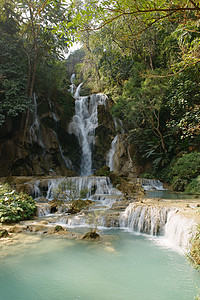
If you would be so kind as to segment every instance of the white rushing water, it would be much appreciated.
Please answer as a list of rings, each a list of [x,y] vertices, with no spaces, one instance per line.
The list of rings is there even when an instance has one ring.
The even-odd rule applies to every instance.
[[[180,211],[175,208],[146,206],[144,205],[139,206],[133,203],[131,203],[121,215],[119,222],[120,227],[124,228],[128,228],[130,231],[149,234],[153,236],[158,235],[162,237],[156,241],[161,245],[169,247],[181,252],[187,252],[189,248],[189,243],[195,223],[192,219],[188,219],[182,216]]]
[[[37,112],[37,98],[35,92],[33,95],[34,110],[33,117],[33,122],[29,130],[29,135],[31,143],[32,142],[36,142],[42,147],[44,152],[45,152],[45,146],[42,140],[40,128],[40,124]]]
[[[110,171],[114,171],[114,157],[116,145],[118,139],[118,135],[116,135],[111,144],[111,147],[108,153],[107,158],[107,162],[106,162],[108,167],[110,168]]]
[[[148,191],[149,190],[165,190],[163,186],[163,184],[160,180],[154,179],[150,179],[143,178],[139,179],[141,183],[143,188]]]
[[[82,84],[79,84],[74,95],[75,99],[75,114],[69,126],[68,131],[70,134],[74,134],[77,138],[82,152],[81,157],[80,176],[88,176],[93,173],[92,168],[92,149],[95,142],[95,130],[98,125],[98,105],[102,105],[106,106],[107,95],[101,94],[94,94],[90,96],[80,97],[80,91]]]
[[[55,135],[57,140],[60,153],[61,156],[65,164],[65,165],[67,168],[72,170],[73,169],[73,165],[70,159],[64,155],[64,153],[57,134],[55,131],[53,131]]]
[[[120,220],[120,227],[130,228],[131,229],[137,232],[145,233],[153,235],[163,234],[164,230],[164,227],[167,221],[167,217],[169,209],[165,207],[161,208],[161,209],[156,207],[146,206],[139,206],[133,203],[128,206],[123,214],[121,215]]]
[[[67,178],[51,179],[48,184],[47,197],[48,200],[53,200],[59,188],[62,190],[69,199],[76,199],[80,197],[82,198],[100,201],[104,204],[110,205],[110,203],[106,203],[106,199],[109,198],[112,204],[113,202],[113,196],[118,196],[123,194],[120,191],[114,188],[113,187],[109,178],[101,176],[97,177],[98,176],[90,177],[71,177]]]

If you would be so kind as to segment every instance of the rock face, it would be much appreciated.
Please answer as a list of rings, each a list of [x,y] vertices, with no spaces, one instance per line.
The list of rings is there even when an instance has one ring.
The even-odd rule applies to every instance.
[[[111,170],[118,174],[124,173],[128,176],[131,177],[135,175],[135,171],[133,167],[133,163],[131,157],[131,148],[128,144],[127,139],[127,135],[123,133],[122,134],[123,130],[116,125],[116,120],[111,116],[110,111],[110,106],[108,102],[107,107],[101,106],[98,107],[98,126],[96,130],[95,146],[93,152],[93,166],[96,171],[104,166],[111,164],[113,168]],[[114,147],[112,156],[109,163],[109,154],[112,147]],[[113,146],[113,141],[115,142]]]
[[[68,133],[68,128],[74,114],[74,99],[69,92],[65,91],[62,95],[57,95],[50,100],[46,97],[33,95],[33,109],[29,113],[14,118],[7,117],[6,122],[0,128],[0,176],[26,176],[65,175],[70,176],[69,171],[71,171],[73,176],[80,172],[81,158],[82,151],[79,144],[80,144],[76,136]],[[130,148],[126,140],[126,134],[123,134],[121,129],[116,125],[116,121],[110,114],[110,103],[108,99],[105,105],[98,105],[98,125],[95,131],[95,142],[92,151],[92,166],[93,172],[107,165],[113,164],[113,171],[119,174],[124,173],[129,176],[134,173],[132,165],[131,154]],[[110,154],[110,149],[115,146],[114,152]],[[114,146],[113,145],[114,140],[116,141]]]
[[[46,175],[48,174],[63,175],[69,170],[77,171],[79,162],[79,151],[80,151],[76,137],[68,134],[68,125],[74,112],[73,107],[74,100],[69,92],[65,94],[53,101],[41,96],[37,98],[35,95],[33,103],[34,105],[33,111],[26,115],[22,115],[14,118],[8,117],[4,125],[0,127],[0,176],[9,176],[14,175],[18,176],[23,175],[27,176],[36,175]],[[24,134],[24,127],[27,122],[27,128],[25,136]]]

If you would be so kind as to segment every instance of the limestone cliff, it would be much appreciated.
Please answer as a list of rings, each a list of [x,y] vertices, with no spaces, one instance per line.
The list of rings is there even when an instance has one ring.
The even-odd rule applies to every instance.
[[[75,136],[68,134],[68,124],[74,112],[73,98],[71,97],[70,93],[66,93],[51,100],[45,97],[41,96],[34,98],[33,109],[28,115],[26,132],[24,140],[24,121],[25,117],[22,115],[14,118],[8,117],[4,125],[0,129],[0,176],[21,175],[43,175],[50,174],[63,175],[71,169],[78,169],[80,150]]]

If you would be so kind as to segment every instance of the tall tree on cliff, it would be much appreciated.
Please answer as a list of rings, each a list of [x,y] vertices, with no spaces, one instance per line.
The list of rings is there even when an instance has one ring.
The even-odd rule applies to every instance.
[[[72,26],[70,22],[70,11],[69,4],[66,4],[62,1],[32,0],[26,0],[4,1],[2,3],[1,19],[5,21],[5,15],[9,11],[9,16],[7,16],[7,20],[14,21],[16,29],[13,35],[15,37],[13,46],[20,44],[21,48],[20,48],[23,58],[23,62],[25,62],[25,70],[27,79],[25,91],[28,99],[31,99],[33,94],[37,70],[40,64],[51,59],[55,60],[62,59],[64,52],[67,52],[72,39]],[[24,142],[29,115],[29,111],[30,105],[25,105],[21,111],[26,111],[23,116],[22,125],[22,130],[24,131],[22,143]],[[20,56],[18,63],[20,66]],[[10,44],[13,42],[11,39]]]

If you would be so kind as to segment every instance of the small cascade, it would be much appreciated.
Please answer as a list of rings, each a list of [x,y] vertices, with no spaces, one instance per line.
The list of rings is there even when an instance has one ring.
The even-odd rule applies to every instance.
[[[44,152],[45,152],[45,146],[42,140],[41,135],[40,128],[40,124],[37,112],[37,98],[35,92],[33,95],[34,111],[34,115],[33,113],[34,118],[33,122],[29,130],[29,134],[31,143],[36,142],[42,147]]]
[[[169,209],[165,207],[160,208],[148,206],[139,206],[135,204],[129,204],[124,213],[123,212],[120,218],[120,227],[125,227],[137,232],[149,234],[154,235],[159,235],[164,233],[164,227],[167,221],[167,217],[168,215]]]
[[[195,225],[194,221],[191,219],[187,219],[178,213],[178,210],[171,210],[168,215],[167,221],[165,227],[164,237],[170,246],[178,250],[176,246],[181,247],[182,251],[187,252],[189,248],[189,242],[192,236],[192,229]]]
[[[88,176],[92,174],[92,149],[95,142],[95,130],[98,125],[98,105],[106,105],[107,96],[103,94],[94,94],[90,96],[80,97],[80,91],[82,84],[80,84],[77,89],[74,95],[75,99],[75,114],[73,117],[72,121],[69,125],[68,132],[75,135],[78,139],[82,152],[81,160],[80,175],[83,176]]]
[[[56,131],[53,131],[54,135],[55,134],[57,141],[60,153],[61,156],[65,164],[65,165],[67,168],[72,170],[73,168],[72,161],[71,163],[70,159],[65,156],[61,145]],[[56,128],[57,127],[59,120],[54,111],[53,112],[53,107],[51,102],[49,99],[49,105],[53,120],[54,120],[56,124]]]
[[[71,77],[71,81],[70,90],[69,90],[72,95],[74,95],[75,91],[76,88],[74,83],[75,79],[75,74],[72,74]]]
[[[142,178],[140,179],[139,179],[143,188],[145,189],[143,190],[165,190],[161,181],[154,179],[150,179]]]
[[[69,200],[78,199],[79,197],[96,201],[104,205],[109,206],[115,201],[117,197],[122,196],[121,192],[113,187],[108,177],[70,177],[68,178],[51,179],[48,184],[47,197],[48,200],[52,200],[55,198],[59,188],[61,189],[63,193],[67,196]]]
[[[41,203],[37,205],[37,213],[38,217],[40,217],[45,216],[50,214],[50,204],[48,203]]]
[[[37,198],[42,196],[39,186],[40,182],[40,180],[39,180],[35,181],[35,182],[33,186],[33,194],[32,192],[33,198]]]
[[[114,171],[114,157],[116,144],[118,139],[118,135],[116,135],[111,144],[111,148],[108,153],[107,158],[107,165],[110,169],[110,171]]]
[[[115,129],[118,133],[120,131],[121,134],[124,134],[125,132],[125,130],[123,128],[123,123],[121,119],[117,118],[114,117],[113,119],[114,121]]]
[[[61,156],[64,162],[66,167],[69,169],[73,170],[73,166],[72,163],[69,158],[68,158],[64,155],[63,150],[59,141],[59,139],[57,133],[54,131],[53,131],[57,139],[59,149],[60,153]]]
[[[179,210],[175,208],[151,206],[139,205],[131,203],[121,215],[119,221],[119,226],[122,228],[127,228],[132,231],[142,233],[149,234],[155,236],[161,236],[157,242],[162,245],[175,249],[181,252],[187,252],[189,248],[189,242],[192,235],[192,229],[195,224],[193,220],[184,218],[184,217]]]
[[[80,83],[78,86],[74,95],[74,98],[77,99],[80,97],[80,91],[83,83]]]

